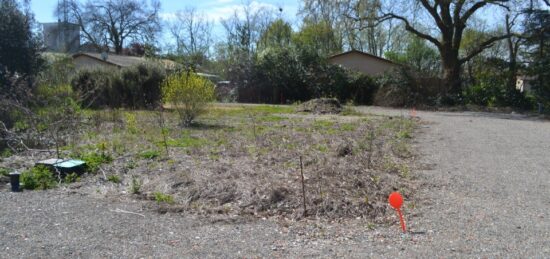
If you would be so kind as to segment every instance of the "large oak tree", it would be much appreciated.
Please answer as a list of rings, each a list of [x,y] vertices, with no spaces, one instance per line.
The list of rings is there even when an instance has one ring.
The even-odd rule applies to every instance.
[[[433,30],[423,30],[413,21],[412,16],[406,13],[388,12],[383,11],[377,21],[381,22],[392,19],[396,19],[403,22],[406,30],[425,40],[429,41],[436,46],[440,54],[443,77],[446,86],[443,95],[460,95],[462,90],[460,75],[462,65],[486,49],[492,46],[493,43],[508,38],[510,34],[494,35],[481,42],[470,51],[464,55],[460,55],[461,46],[463,34],[468,25],[468,21],[477,13],[484,8],[489,7],[508,9],[511,0],[420,0],[410,1],[406,1],[409,6],[408,12],[411,13],[416,7],[420,8],[421,14],[428,18],[435,25]],[[393,0],[392,5],[397,4]],[[410,4],[416,5],[411,7]]]

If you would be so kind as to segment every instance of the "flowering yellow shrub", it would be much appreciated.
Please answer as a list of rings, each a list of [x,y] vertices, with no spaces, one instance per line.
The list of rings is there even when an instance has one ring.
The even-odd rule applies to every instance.
[[[179,115],[183,126],[189,126],[198,115],[203,112],[207,104],[215,99],[215,86],[211,81],[192,72],[183,72],[169,76],[164,82],[162,86],[162,97],[164,103],[172,105]]]

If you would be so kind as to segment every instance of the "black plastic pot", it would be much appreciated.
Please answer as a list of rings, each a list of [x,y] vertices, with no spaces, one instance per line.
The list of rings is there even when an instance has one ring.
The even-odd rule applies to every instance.
[[[16,172],[13,172],[9,174],[10,179],[11,187],[12,192],[19,192],[20,190],[20,173]]]

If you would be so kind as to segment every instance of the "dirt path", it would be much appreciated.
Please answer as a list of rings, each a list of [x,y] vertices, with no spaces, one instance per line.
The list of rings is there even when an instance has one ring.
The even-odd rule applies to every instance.
[[[406,211],[411,229],[426,233],[413,235],[400,235],[397,226],[380,226],[370,231],[366,222],[359,220],[328,224],[312,221],[289,225],[269,220],[254,220],[230,219],[218,222],[182,214],[159,214],[143,207],[141,202],[115,201],[71,194],[71,190],[17,193],[0,192],[0,257],[17,258],[63,258],[72,257],[95,258],[121,258],[152,257],[169,258],[270,257],[404,257],[550,257],[550,123],[532,120],[518,115],[500,115],[476,113],[440,113],[418,112],[419,117],[430,123],[422,127],[417,143],[425,164],[434,164],[430,170],[418,172],[420,178],[430,183],[418,195],[422,202],[413,210]],[[407,111],[391,110],[376,108],[359,108],[370,112],[382,114],[407,115]]]
[[[417,229],[430,231],[429,239],[421,242],[417,250],[410,253],[417,255],[429,255],[465,257],[550,257],[550,122],[543,122],[520,115],[510,115],[466,112],[460,113],[444,113],[418,112],[422,119],[432,123],[423,129],[424,133],[418,139],[420,151],[425,155],[426,162],[435,164],[434,170],[421,172],[422,176],[433,183],[435,188],[429,188],[419,196],[429,202],[420,208],[421,215],[414,224]],[[398,115],[407,111],[366,108],[369,112]]]

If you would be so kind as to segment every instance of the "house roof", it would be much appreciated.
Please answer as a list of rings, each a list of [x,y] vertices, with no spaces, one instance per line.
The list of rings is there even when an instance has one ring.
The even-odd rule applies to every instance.
[[[342,56],[348,55],[354,53],[366,56],[367,57],[373,58],[381,61],[389,63],[393,65],[401,65],[387,59],[382,58],[374,55],[357,50],[351,50],[346,52],[345,52],[331,56],[328,58],[330,59]]]
[[[73,55],[73,58],[76,58],[80,56],[84,56],[97,60],[101,62],[119,67],[126,67],[134,65],[137,65],[146,62],[143,58],[139,57],[129,56],[124,56],[120,55],[110,54],[107,55],[107,59],[103,59],[101,54],[100,53],[96,53],[82,52],[83,53],[78,53]]]
[[[127,67],[144,63],[149,61],[145,58],[141,57],[131,56],[118,55],[109,53],[106,60],[102,59],[102,54],[98,53],[87,52],[83,52],[77,53],[71,57],[76,58],[82,56],[88,57],[107,64],[112,65],[119,67]],[[176,69],[179,65],[179,64],[171,60],[166,59],[162,59],[158,61],[163,65],[165,69]]]

